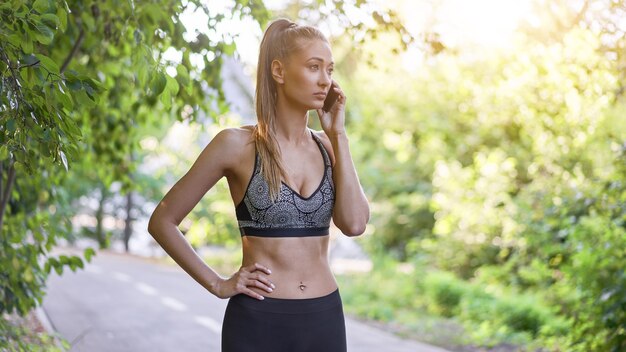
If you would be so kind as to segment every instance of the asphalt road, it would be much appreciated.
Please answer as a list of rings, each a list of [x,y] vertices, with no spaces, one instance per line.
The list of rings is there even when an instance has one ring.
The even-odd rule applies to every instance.
[[[70,342],[73,351],[95,352],[180,351],[195,352],[220,351],[221,326],[227,301],[211,295],[180,268],[156,263],[144,258],[100,251],[84,269],[73,272],[67,268],[60,277],[53,271],[48,280],[47,293],[43,302],[43,309],[54,329]],[[392,334],[346,317],[348,348],[349,352],[447,352],[443,349],[400,338]]]

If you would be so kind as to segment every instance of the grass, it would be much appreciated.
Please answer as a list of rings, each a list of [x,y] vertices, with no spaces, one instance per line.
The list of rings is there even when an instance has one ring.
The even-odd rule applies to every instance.
[[[0,350],[3,351],[56,352],[69,351],[70,347],[69,343],[58,335],[54,335],[48,334],[39,321],[33,311],[22,317],[17,314],[3,314],[0,318]]]

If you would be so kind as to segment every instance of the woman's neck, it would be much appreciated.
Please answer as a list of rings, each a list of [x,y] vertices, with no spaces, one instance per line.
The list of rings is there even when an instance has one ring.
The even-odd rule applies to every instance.
[[[308,140],[308,111],[292,107],[286,106],[286,104],[278,104],[276,111],[276,121],[275,119],[276,137],[282,142],[291,145],[300,145]]]

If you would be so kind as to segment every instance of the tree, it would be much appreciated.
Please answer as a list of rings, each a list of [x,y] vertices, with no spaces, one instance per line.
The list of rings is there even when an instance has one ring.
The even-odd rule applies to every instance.
[[[51,257],[41,266],[38,261],[40,255],[46,257],[57,238],[66,236],[72,229],[67,214],[55,211],[69,201],[65,192],[70,171],[75,165],[89,168],[105,189],[115,180],[121,180],[125,191],[129,189],[135,165],[130,157],[137,146],[138,126],[159,125],[166,121],[156,110],[171,118],[194,118],[202,113],[213,117],[226,110],[219,75],[222,55],[232,55],[235,46],[229,37],[213,40],[201,33],[190,43],[181,36],[185,30],[179,16],[187,9],[209,12],[199,1],[180,2],[167,0],[150,2],[82,1],[8,1],[0,5],[0,88],[0,141],[0,157],[1,193],[0,212],[2,272],[2,293],[0,311],[18,310],[22,314],[43,298],[41,288],[51,267],[61,273],[65,265],[73,270],[84,265],[79,257],[61,256],[59,260]],[[270,17],[261,2],[242,1],[234,3],[232,16],[250,16],[261,25]],[[167,74],[161,56],[169,48],[182,51],[182,59],[176,66],[176,78]],[[214,16],[207,24],[210,31],[229,16]],[[191,65],[190,55],[203,55],[204,68]],[[75,162],[87,155],[90,163]],[[85,254],[87,261],[94,252],[88,249]]]

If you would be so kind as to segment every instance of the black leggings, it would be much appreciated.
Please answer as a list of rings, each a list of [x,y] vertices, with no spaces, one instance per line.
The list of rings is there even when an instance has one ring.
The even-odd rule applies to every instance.
[[[266,297],[263,301],[246,295],[240,294],[230,297],[226,309],[222,329],[222,352],[321,352],[347,352],[345,325],[342,303],[338,288],[331,293],[321,297],[301,299],[285,299]]]

